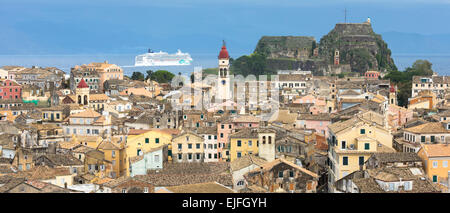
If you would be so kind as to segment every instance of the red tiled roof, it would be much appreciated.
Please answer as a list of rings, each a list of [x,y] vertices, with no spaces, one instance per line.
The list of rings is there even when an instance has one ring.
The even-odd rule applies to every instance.
[[[83,78],[82,78],[80,82],[77,87],[78,88],[89,88],[89,87],[86,83]]]
[[[228,59],[229,57],[229,55],[225,45],[223,45],[221,50],[219,54],[219,59],[224,58]]]

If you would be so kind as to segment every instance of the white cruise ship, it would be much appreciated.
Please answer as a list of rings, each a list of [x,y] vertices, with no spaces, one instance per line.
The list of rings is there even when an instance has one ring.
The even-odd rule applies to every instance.
[[[160,51],[155,53],[149,49],[148,53],[143,54],[135,57],[135,66],[171,66],[190,65],[193,60],[190,55],[189,53],[183,53],[179,50],[174,54],[169,54],[165,52]]]

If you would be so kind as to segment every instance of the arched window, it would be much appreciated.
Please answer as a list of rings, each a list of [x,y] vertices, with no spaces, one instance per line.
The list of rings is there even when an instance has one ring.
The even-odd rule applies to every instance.
[[[267,143],[266,142],[266,136],[262,136],[263,144]]]
[[[82,103],[81,100],[82,102],[81,98],[82,100],[81,95],[79,95],[78,98],[78,104],[82,104]]]
[[[84,95],[84,105],[87,105],[88,104],[88,100],[87,95]]]
[[[271,144],[272,140],[272,137],[270,136],[268,136],[268,144]]]

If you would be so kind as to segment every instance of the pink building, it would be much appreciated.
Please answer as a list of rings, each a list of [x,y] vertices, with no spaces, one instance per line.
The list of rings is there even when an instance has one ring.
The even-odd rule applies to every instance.
[[[217,133],[218,137],[217,141],[218,145],[219,161],[224,161],[228,159],[229,159],[229,149],[228,147],[229,137],[234,131],[234,126],[231,120],[225,120],[223,121],[218,121],[217,124]]]
[[[367,71],[365,74],[365,78],[368,79],[378,79],[380,75],[380,72],[376,71]]]
[[[315,114],[323,113],[327,113],[328,111],[326,104],[326,102],[324,98],[316,98],[315,96],[311,95],[305,95],[307,96],[303,96],[296,98],[293,102],[293,103],[300,104],[315,104],[309,108],[310,113]]]
[[[387,118],[389,126],[395,130],[399,127],[403,126],[404,124],[413,119],[413,110],[398,106],[397,105],[389,104],[388,106],[388,110],[387,114],[388,114]]]
[[[22,87],[21,85],[14,81],[7,79],[9,80],[6,80],[0,81],[0,99],[21,99]]]
[[[233,125],[236,129],[240,129],[248,127],[249,128],[255,128],[259,127],[260,120],[261,119],[251,115],[244,115],[246,116],[241,116],[237,117],[232,120]]]
[[[314,130],[318,133],[325,135],[325,137],[328,137],[328,125],[331,124],[331,118],[329,114],[327,113],[321,113],[316,115],[312,114],[302,114],[297,118],[296,123],[296,128],[303,129],[307,129]]]

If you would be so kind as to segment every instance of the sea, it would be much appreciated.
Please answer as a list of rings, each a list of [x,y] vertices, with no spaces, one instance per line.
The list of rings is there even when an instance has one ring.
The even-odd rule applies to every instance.
[[[68,74],[70,73],[70,68],[76,65],[88,64],[92,62],[106,62],[116,64],[123,68],[125,75],[131,76],[133,72],[139,71],[144,73],[148,70],[167,70],[177,75],[180,73],[187,76],[194,71],[194,67],[210,68],[217,67],[217,54],[190,54],[193,59],[192,65],[183,66],[135,67],[134,64],[135,55],[131,54],[91,54],[87,55],[83,54],[73,55],[0,55],[0,66],[11,65],[15,65],[29,67],[33,66],[48,67],[56,67],[62,70]],[[417,59],[426,59],[432,63],[432,69],[440,75],[450,75],[450,54],[431,55],[429,54],[415,54],[397,54],[393,56],[394,61],[399,70],[403,70],[413,64]]]

